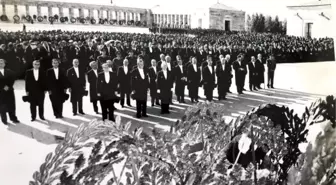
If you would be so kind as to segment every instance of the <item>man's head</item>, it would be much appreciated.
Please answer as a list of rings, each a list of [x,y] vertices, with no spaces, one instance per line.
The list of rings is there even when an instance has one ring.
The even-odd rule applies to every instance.
[[[164,54],[160,54],[160,57],[161,61],[165,61],[165,55]]]
[[[226,58],[221,58],[220,61],[222,65],[224,65],[226,60],[224,59]]]
[[[129,56],[133,56],[134,55],[134,51],[132,50],[133,49],[129,50]]]
[[[152,66],[155,67],[156,67],[157,64],[155,59],[152,59],[151,62]]]
[[[167,55],[165,58],[165,61],[169,63],[171,62],[171,57]]]
[[[196,57],[193,57],[192,60],[192,64],[197,64],[197,60]]]
[[[259,53],[257,56],[257,57],[259,60],[262,59],[262,55]]]
[[[207,55],[207,62],[211,62],[212,64],[212,56],[211,55]]]
[[[0,59],[0,69],[4,69],[6,64],[4,59]]]
[[[127,58],[126,57],[123,61],[123,66],[128,66],[129,64],[129,62]]]
[[[251,62],[255,62],[256,61],[255,56],[251,56]]]
[[[53,68],[58,68],[59,67],[59,63],[58,59],[52,59],[52,64]]]
[[[1,44],[0,47],[3,51],[4,50],[6,49],[6,45],[5,44]]]
[[[182,60],[179,54],[178,56],[177,54],[176,58],[178,65],[182,65]]]
[[[39,60],[35,60],[34,62],[33,60],[33,68],[37,70],[38,69],[40,68],[40,61]]]
[[[112,67],[112,60],[107,60],[106,62],[109,67]]]
[[[109,72],[109,65],[107,63],[103,63],[105,64],[102,64],[103,71],[105,72]]]
[[[96,61],[92,61],[91,60],[90,65],[91,68],[96,70],[97,68],[98,70],[98,63]]]
[[[230,59],[230,55],[228,53],[225,57],[225,58],[228,62]]]
[[[138,68],[143,69],[144,63],[143,62],[143,58],[140,54],[137,59],[137,64]]]
[[[79,65],[79,60],[77,59],[73,59],[73,67],[77,68]]]

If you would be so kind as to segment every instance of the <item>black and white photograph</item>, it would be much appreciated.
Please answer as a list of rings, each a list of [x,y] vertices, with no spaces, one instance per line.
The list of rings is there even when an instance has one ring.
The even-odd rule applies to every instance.
[[[233,185],[336,185],[336,64],[335,60],[336,18],[336,0],[73,0],[0,0],[0,185]]]

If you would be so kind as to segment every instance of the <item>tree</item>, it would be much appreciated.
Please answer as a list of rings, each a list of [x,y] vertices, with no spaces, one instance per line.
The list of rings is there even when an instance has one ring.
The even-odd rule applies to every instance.
[[[271,16],[267,16],[265,23],[265,30],[266,32],[270,32],[273,28],[273,21]]]

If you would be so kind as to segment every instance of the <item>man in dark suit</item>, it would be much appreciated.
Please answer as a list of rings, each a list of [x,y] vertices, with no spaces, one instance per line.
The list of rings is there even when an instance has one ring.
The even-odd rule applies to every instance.
[[[13,86],[15,81],[15,76],[14,72],[10,71],[9,69],[5,69],[5,61],[4,59],[0,59],[0,113],[2,122],[6,125],[8,124],[7,120],[7,116],[6,113],[8,113],[11,121],[14,123],[19,123],[19,121],[16,116],[15,113],[15,108],[16,110],[15,103],[15,99],[14,90]]]
[[[36,108],[38,105],[39,112],[39,116],[41,120],[45,120],[44,115],[44,101],[46,89],[45,74],[46,73],[41,70],[40,69],[40,62],[36,59],[33,63],[33,69],[27,70],[25,78],[25,87],[26,93],[29,98],[30,107],[31,115],[31,122],[35,121],[36,117]]]
[[[53,68],[47,70],[47,77],[46,75],[47,83],[47,88],[51,102],[54,114],[57,119],[59,118],[63,118],[63,113],[62,115],[63,109],[63,103],[65,102],[65,98],[67,85],[67,80],[64,72],[59,67],[59,62],[57,59],[53,59],[52,62]]]
[[[133,70],[132,73],[132,84],[131,82],[132,88],[132,95],[133,97],[136,101],[136,107],[137,111],[136,116],[138,118],[144,117],[148,117],[147,112],[147,104],[146,106],[147,100],[147,93],[149,86],[148,72],[147,71],[143,66],[144,66],[143,59],[141,55],[140,54],[138,58],[137,65],[138,67]]]
[[[212,64],[212,60],[210,55],[208,55],[208,58],[207,65],[203,68],[202,73],[203,79],[203,83],[204,93],[206,97],[206,100],[210,102],[213,100],[213,91],[216,85],[215,82],[215,72],[214,68]]]
[[[258,58],[256,62],[257,69],[258,73],[257,82],[257,88],[261,89],[261,84],[264,83],[264,73],[265,71],[264,62],[261,54],[258,54],[257,58]]]
[[[157,84],[159,95],[161,102],[161,114],[169,114],[169,105],[171,101],[172,92],[173,84],[173,78],[171,73],[167,68],[167,63],[162,63],[161,66],[162,70],[158,73],[157,80]]]
[[[216,70],[217,79],[218,89],[218,100],[225,100],[226,98],[226,94],[228,91],[232,76],[231,71],[231,67],[230,65],[225,58],[221,58],[221,63],[217,65]]]
[[[90,101],[93,105],[93,108],[96,114],[98,114],[98,108],[97,103],[99,99],[97,95],[97,84],[98,74],[101,72],[98,69],[98,63],[95,61],[91,61],[90,64],[91,69],[87,74],[87,78],[89,83],[90,97]]]
[[[175,84],[175,93],[177,97],[177,101],[180,103],[185,103],[184,96],[185,91],[185,87],[187,83],[187,72],[186,70],[182,64],[182,60],[179,54],[176,56],[177,60],[177,64],[174,68],[173,72],[173,76]]]
[[[32,48],[31,47],[27,41],[26,41],[24,42],[23,43],[23,47],[24,51],[23,55],[22,60],[23,61],[25,66],[25,70],[30,69],[32,68],[33,60],[34,59],[33,56]]]
[[[160,105],[160,104],[157,92],[157,82],[156,84],[157,79],[157,75],[159,71],[159,69],[158,67],[155,59],[152,59],[151,61],[151,65],[152,65],[148,70],[150,80],[149,89],[150,87],[150,92],[152,107],[154,106],[154,103],[156,103],[156,105]]]
[[[274,80],[274,75],[276,67],[276,63],[274,55],[271,55],[269,59],[267,61],[267,70],[268,76],[267,74],[268,78],[267,83],[268,88],[274,88],[273,84]]]
[[[247,72],[246,66],[247,65],[243,64],[241,55],[239,55],[237,59],[238,60],[233,63],[233,68],[235,71],[235,77],[237,89],[238,94],[243,94],[244,82],[245,76]]]
[[[77,115],[77,111],[84,116],[82,98],[83,98],[85,91],[86,81],[85,74],[83,70],[79,68],[79,60],[74,58],[73,63],[73,67],[67,70],[67,75],[68,85],[69,91],[71,95],[71,99],[70,100],[72,104],[72,108],[73,114],[75,117]]]
[[[258,88],[257,90],[258,84],[258,68],[255,57],[253,56],[251,57],[251,61],[248,65],[249,73],[249,85],[250,91],[256,90],[257,92]]]
[[[100,101],[102,112],[102,117],[103,121],[107,119],[111,121],[115,121],[114,115],[114,111],[115,109],[114,104],[118,98],[117,93],[117,77],[116,73],[112,72],[109,71],[109,67],[106,63],[102,65],[103,71],[103,72],[99,74],[97,81],[97,94],[100,99]]]
[[[193,57],[192,60],[192,64],[189,65],[188,70],[187,76],[188,82],[189,95],[191,99],[191,102],[194,103],[194,101],[198,102],[198,90],[200,85],[201,75],[200,69],[198,68],[197,63],[196,57]]]
[[[124,59],[123,64],[123,66],[119,67],[118,70],[117,76],[118,76],[120,92],[120,104],[123,108],[124,107],[125,97],[126,95],[126,102],[129,107],[131,107],[130,99],[131,87],[131,72],[129,68],[129,64],[127,59]]]

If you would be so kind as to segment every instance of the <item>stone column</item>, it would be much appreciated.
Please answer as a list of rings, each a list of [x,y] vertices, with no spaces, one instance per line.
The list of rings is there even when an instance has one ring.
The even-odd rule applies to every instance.
[[[14,5],[14,15],[18,15],[18,6],[16,5]]]
[[[39,5],[37,5],[37,17],[41,16],[41,6]]]
[[[59,11],[59,17],[64,17],[63,8],[64,7],[60,6],[58,7]]]
[[[50,5],[48,8],[48,15],[49,17],[53,16],[52,7]]]
[[[116,12],[116,18],[119,24],[120,18],[120,13],[118,9]]]
[[[29,15],[29,5],[25,5],[26,13],[26,15]]]
[[[4,2],[2,5],[2,11],[3,15],[6,15],[6,6]]]
[[[127,21],[129,20],[128,17],[128,12],[124,12],[124,19],[127,25]]]
[[[90,18],[90,20],[93,16],[93,10],[91,9],[88,10],[88,15]]]
[[[188,15],[188,26],[191,26],[191,15]]]
[[[74,18],[74,14],[73,9],[72,7],[69,7],[69,18],[70,20],[73,16]]]
[[[110,11],[109,10],[105,10],[107,11],[107,19],[110,20]]]

